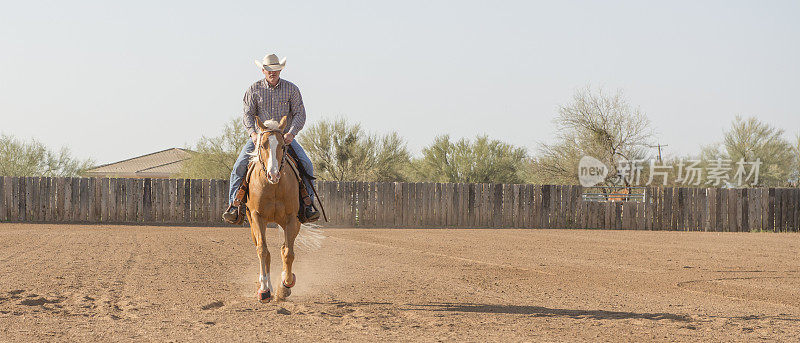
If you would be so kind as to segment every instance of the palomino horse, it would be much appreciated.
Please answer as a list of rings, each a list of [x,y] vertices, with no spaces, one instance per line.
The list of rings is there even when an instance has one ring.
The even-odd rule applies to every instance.
[[[279,296],[284,297],[290,294],[290,288],[295,285],[296,278],[292,271],[295,240],[300,230],[301,225],[297,216],[299,211],[298,178],[290,167],[283,167],[287,162],[283,132],[287,124],[285,115],[279,122],[273,120],[262,123],[256,118],[256,123],[260,132],[256,148],[251,155],[251,159],[255,164],[249,176],[248,198],[246,203],[248,219],[251,227],[251,234],[257,249],[257,253],[260,259],[259,288],[256,296],[264,304],[272,299],[273,293],[270,277],[270,254],[266,245],[265,235],[268,222],[277,223],[283,229],[285,241],[281,249],[283,268]]]
[[[611,202],[615,202],[628,201],[629,199],[630,192],[630,188],[625,187],[627,188],[623,188],[613,191],[614,192],[608,194],[608,201]]]

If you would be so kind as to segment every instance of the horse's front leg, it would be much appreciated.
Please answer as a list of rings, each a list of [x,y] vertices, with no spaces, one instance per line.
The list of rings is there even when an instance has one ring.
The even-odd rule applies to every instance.
[[[290,288],[294,286],[296,281],[295,275],[292,271],[292,267],[294,259],[294,246],[295,240],[299,232],[301,226],[297,216],[290,216],[285,224],[284,229],[285,241],[281,249],[281,255],[283,264],[282,279],[282,287],[279,288],[279,297],[282,298],[288,297],[291,293]]]
[[[270,254],[267,247],[265,236],[267,224],[265,220],[252,211],[250,216],[251,232],[256,245],[256,250],[259,257],[260,266],[259,277],[259,282],[260,286],[257,295],[258,300],[263,303],[269,302],[272,298],[272,288],[270,278]]]

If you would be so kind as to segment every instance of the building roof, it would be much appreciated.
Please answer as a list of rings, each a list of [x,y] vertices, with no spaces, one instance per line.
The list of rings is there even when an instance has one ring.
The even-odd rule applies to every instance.
[[[107,177],[165,178],[174,176],[181,172],[182,162],[190,158],[194,152],[190,150],[179,148],[172,148],[116,162],[102,165],[90,169],[85,172],[86,176]]]

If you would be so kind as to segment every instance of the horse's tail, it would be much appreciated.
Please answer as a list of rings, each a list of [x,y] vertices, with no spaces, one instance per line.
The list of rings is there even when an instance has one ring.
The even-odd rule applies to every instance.
[[[308,251],[313,251],[318,250],[321,246],[323,241],[326,237],[321,226],[313,223],[301,224],[301,228],[295,240],[295,245],[300,249]]]

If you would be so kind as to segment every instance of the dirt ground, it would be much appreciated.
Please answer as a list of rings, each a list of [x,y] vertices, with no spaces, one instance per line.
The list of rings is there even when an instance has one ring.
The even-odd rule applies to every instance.
[[[247,228],[229,228],[0,224],[0,341],[285,341],[289,340],[512,341],[796,341],[800,340],[800,234],[706,233],[571,230],[481,230],[327,229],[320,249],[298,251],[296,261],[297,286],[287,301],[262,304],[256,301],[258,259]],[[273,285],[279,285],[280,265],[278,248],[282,242],[277,228],[270,231]]]

